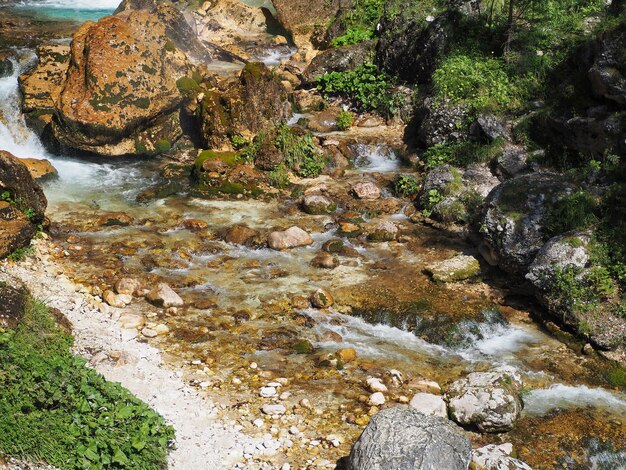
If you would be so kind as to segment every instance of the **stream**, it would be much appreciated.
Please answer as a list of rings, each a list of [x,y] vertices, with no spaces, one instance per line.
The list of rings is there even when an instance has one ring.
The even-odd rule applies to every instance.
[[[322,411],[309,419],[319,436],[337,432],[347,437],[343,446],[321,450],[331,462],[346,454],[363,427],[348,423],[345,417],[367,415],[367,407],[359,400],[366,377],[400,371],[406,377],[433,380],[444,386],[472,371],[484,371],[500,365],[514,366],[524,379],[524,412],[512,431],[502,436],[470,434],[474,444],[513,442],[520,458],[536,468],[607,469],[626,468],[626,395],[608,384],[601,360],[573,350],[542,329],[531,318],[531,310],[506,305],[504,296],[485,284],[449,287],[436,285],[422,272],[426,264],[472,247],[443,237],[436,229],[408,222],[402,209],[388,217],[413,236],[418,242],[365,244],[352,240],[344,241],[354,254],[332,270],[318,269],[310,263],[325,242],[338,237],[333,217],[304,215],[293,202],[270,197],[255,199],[197,199],[184,188],[172,196],[136,202],[143,191],[160,183],[159,171],[164,162],[158,158],[98,160],[79,156],[51,155],[26,125],[20,111],[17,77],[37,60],[32,50],[17,50],[20,59],[12,76],[0,79],[0,148],[23,158],[49,159],[58,171],[58,178],[45,182],[52,240],[59,252],[58,262],[69,269],[78,283],[105,288],[121,277],[136,277],[146,283],[166,281],[184,298],[187,306],[175,314],[158,313],[158,319],[169,327],[170,334],[149,340],[173,357],[172,364],[194,377],[200,362],[213,370],[207,393],[220,394],[226,404],[258,401],[257,390],[265,378],[253,375],[248,365],[254,362],[273,377],[290,377],[293,395],[308,397]],[[262,232],[298,225],[313,235],[313,245],[284,252],[230,244],[219,235],[237,223]],[[46,21],[71,20],[78,23],[108,15],[118,6],[115,0],[43,0],[22,2],[13,8]],[[366,176],[390,179],[393,175],[408,172],[394,148],[384,142],[355,143],[353,167],[346,172],[345,181],[354,182]],[[303,340],[310,341],[318,354],[354,347],[359,360],[341,370],[320,367],[310,355],[293,353],[293,344]],[[292,308],[290,298],[307,294],[318,287],[332,291],[337,307],[328,311]],[[110,212],[121,212],[131,217],[134,223],[121,227],[100,226],[97,219]],[[191,231],[184,224],[189,219],[206,221],[207,230]],[[295,468],[304,468],[307,457],[294,453]],[[283,57],[280,52],[266,56],[269,66],[278,63]],[[333,190],[336,184],[329,176],[319,180]],[[244,385],[232,382],[233,375],[244,379]],[[411,393],[402,387],[393,396]],[[247,0],[255,6],[269,2]]]

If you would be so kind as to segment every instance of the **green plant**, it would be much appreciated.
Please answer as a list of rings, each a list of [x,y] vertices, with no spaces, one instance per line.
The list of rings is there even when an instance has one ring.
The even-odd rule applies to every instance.
[[[282,189],[286,188],[290,183],[289,172],[286,166],[282,163],[269,173],[269,179],[272,186],[277,188]]]
[[[108,382],[100,375],[87,367],[84,359],[71,355],[72,338],[57,327],[46,306],[30,298],[27,303],[20,323],[16,329],[0,333],[0,363],[2,367],[0,374],[0,451],[4,454],[44,461],[57,467],[74,470],[114,468],[121,469],[165,469],[168,446],[174,436],[173,429],[165,424],[163,418],[117,383]]]
[[[230,137],[231,142],[233,145],[235,149],[239,150],[244,148],[249,145],[250,145],[250,141],[244,137],[238,134],[235,134]]]
[[[354,114],[351,112],[342,110],[338,114],[336,120],[337,127],[341,130],[346,130],[353,126],[354,120]]]
[[[283,152],[287,167],[294,171],[299,176],[306,178],[316,177],[321,173],[326,165],[327,161],[325,156],[319,152],[313,140],[313,136],[309,133],[302,135],[295,133],[286,125],[277,126],[276,132],[275,145]]]
[[[374,38],[376,25],[382,15],[385,2],[384,0],[359,0],[354,2],[352,7],[348,12],[343,19],[346,29],[346,33],[332,40],[332,46],[341,46],[360,43]]]
[[[31,245],[26,247],[18,248],[8,255],[7,259],[14,262],[20,262],[24,260],[28,257],[34,255],[34,249]]]
[[[394,180],[393,185],[395,193],[403,197],[407,197],[412,198],[418,194],[419,190],[419,185],[417,181],[414,177],[405,175],[400,175]]]
[[[165,139],[161,139],[156,142],[156,149],[158,153],[166,153],[170,151],[172,147],[172,145],[169,141]]]
[[[196,92],[201,90],[199,85],[193,78],[189,77],[182,77],[177,80],[176,85],[178,89],[181,93]]]
[[[426,199],[422,212],[424,216],[429,217],[431,216],[433,211],[434,207],[442,201],[445,197],[436,189],[432,189],[427,192]]]
[[[375,64],[367,63],[352,70],[341,72],[330,72],[320,77],[316,88],[327,97],[332,96],[341,96],[347,98],[357,107],[363,110],[375,110],[384,115],[390,116],[396,113],[398,108],[398,97],[393,92],[393,79],[386,73],[378,70]]]
[[[597,204],[594,198],[588,192],[580,190],[575,192],[571,195],[555,203],[548,211],[546,216],[545,227],[548,234],[555,235],[574,230],[583,230],[598,222],[598,218],[596,214],[597,208]]]

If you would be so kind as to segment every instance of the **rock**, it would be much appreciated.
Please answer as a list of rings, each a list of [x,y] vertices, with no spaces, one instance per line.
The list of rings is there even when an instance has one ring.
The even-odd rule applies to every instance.
[[[36,52],[38,59],[37,64],[33,70],[19,77],[19,86],[22,96],[22,110],[29,124],[40,134],[51,121],[55,109],[55,105],[61,93],[70,60],[70,46],[66,45],[57,44],[53,45],[38,45]]]
[[[496,165],[496,174],[503,179],[509,179],[527,170],[528,168],[528,155],[523,148],[514,146],[506,146],[502,154],[497,158]]]
[[[21,284],[11,285],[6,282],[0,284],[0,298],[3,302],[0,302],[0,328],[7,329],[13,329],[17,327],[22,319],[28,301],[29,291]],[[0,238],[2,237],[0,231]]]
[[[133,313],[122,313],[118,320],[121,328],[128,329],[137,329],[142,327],[145,323],[145,318],[141,315]]]
[[[28,210],[33,212],[29,218],[31,222],[35,224],[43,222],[47,204],[47,200],[41,187],[33,179],[26,165],[18,158],[7,152],[0,150],[0,195],[8,191],[10,199],[18,203],[18,209],[23,211]]]
[[[330,200],[326,197],[321,195],[308,195],[303,198],[302,205],[303,210],[307,213],[313,215],[319,215],[331,213],[335,211],[337,207],[335,203]]]
[[[168,333],[170,331],[168,326],[164,324],[158,324],[154,329],[154,330],[157,334],[158,335],[164,335]]]
[[[383,405],[386,401],[384,394],[381,392],[376,392],[372,394],[371,394],[368,400],[368,404],[374,406],[379,406]]]
[[[348,470],[429,470],[434,469],[457,470],[467,470],[470,461],[471,445],[463,430],[447,420],[433,416],[427,416],[407,406],[398,406],[381,411],[372,417],[369,423],[351,450],[347,466]]]
[[[141,283],[135,279],[129,278],[121,278],[116,282],[115,287],[115,291],[119,294],[133,295],[137,291],[141,288]]]
[[[178,108],[183,98],[177,87],[177,79],[188,75],[190,65],[187,57],[179,48],[169,46],[171,39],[166,35],[167,27],[163,17],[140,10],[127,10],[112,16],[105,17],[96,22],[86,22],[78,29],[72,41],[70,64],[61,94],[55,104],[55,113],[52,122],[52,132],[55,138],[66,147],[107,156],[151,154],[158,151],[158,143],[167,141],[169,145],[181,136]]]
[[[425,99],[422,103],[415,111],[415,118],[417,125],[416,139],[419,144],[425,148],[431,147],[438,144],[443,144],[460,142],[465,141],[468,137],[468,127],[466,123],[468,119],[468,110],[466,106],[451,104],[453,103],[442,103],[430,97]]]
[[[358,199],[367,200],[374,200],[379,199],[381,195],[381,191],[379,187],[374,183],[369,181],[363,181],[356,184],[352,187],[352,192]]]
[[[28,246],[32,238],[36,234],[37,229],[23,213],[18,210],[11,204],[5,201],[0,201],[0,260],[6,257],[18,249]]]
[[[322,309],[331,307],[334,303],[334,300],[331,294],[326,290],[321,288],[314,291],[311,295],[309,299],[313,307]]]
[[[100,217],[96,222],[98,226],[118,226],[125,227],[131,225],[134,221],[133,217],[125,213],[121,212],[110,212]]]
[[[282,250],[310,245],[314,242],[309,234],[297,226],[294,226],[284,231],[278,231],[270,233],[268,237],[268,245],[271,249],[278,250]]]
[[[262,387],[259,393],[260,396],[264,398],[269,398],[277,395],[277,392],[275,387],[271,386],[266,386],[268,387]]]
[[[471,137],[476,141],[483,143],[490,143],[499,138],[509,138],[508,134],[499,118],[497,116],[490,114],[482,114],[478,116],[477,120],[472,123],[469,130]]]
[[[14,70],[13,63],[9,55],[4,52],[0,52],[0,78],[8,77],[12,75]]]
[[[458,255],[450,259],[443,261],[430,264],[425,268],[427,272],[431,274],[433,279],[437,282],[455,282],[470,279],[476,277],[480,272],[480,265],[477,259],[472,256],[466,255]]]
[[[443,418],[447,418],[447,408],[446,403],[441,396],[428,393],[418,393],[414,395],[409,404],[413,408],[426,415],[439,416]]]
[[[388,221],[384,221],[377,224],[373,229],[368,235],[368,239],[375,242],[388,242],[393,241],[396,239],[398,232],[398,227],[392,222]]]
[[[315,256],[311,262],[311,265],[315,267],[327,269],[334,269],[339,265],[339,261],[336,257],[329,253],[325,252],[320,252]]]
[[[623,20],[622,26],[611,29],[600,34],[594,46],[594,61],[587,74],[594,94],[603,99],[616,104],[622,107],[626,105],[626,67],[624,63],[623,52],[626,47],[626,41],[624,33]],[[619,4],[616,0],[614,3]]]
[[[563,176],[549,173],[534,173],[516,177],[502,183],[493,190],[485,201],[481,219],[481,234],[484,245],[481,249],[481,253],[489,261],[496,264],[507,272],[524,274],[538,252],[547,240],[544,225],[549,208],[573,192],[575,188]]]
[[[198,231],[207,229],[209,225],[207,221],[198,219],[187,219],[183,220],[183,227],[188,230],[193,231]]]
[[[372,392],[387,392],[388,390],[387,386],[383,384],[381,380],[378,378],[376,378],[371,377],[366,380],[366,382],[368,389]]]
[[[428,22],[428,9],[417,8],[408,0],[391,0],[385,9],[385,13],[381,21],[381,34],[377,48],[376,63],[392,75],[410,83],[422,83],[429,82],[433,73],[439,65],[441,60],[449,50],[453,39],[454,27],[462,16],[459,12],[452,10],[445,11]]]
[[[357,355],[355,349],[353,348],[344,348],[339,350],[335,353],[338,356],[344,364],[347,363],[352,362],[356,359]]]
[[[185,304],[182,298],[165,283],[160,283],[148,293],[146,299],[151,303],[159,307],[167,308],[170,307],[181,307]]]
[[[142,335],[148,338],[154,338],[158,336],[158,334],[155,330],[146,327],[141,330]]]
[[[19,160],[21,160],[26,166],[33,179],[39,181],[46,180],[54,177],[58,175],[58,173],[49,160],[43,159],[39,159],[23,158]]]
[[[124,294],[116,294],[110,290],[106,290],[103,295],[103,300],[109,305],[113,307],[119,308],[123,308],[127,305],[131,303],[132,297],[128,295]]]
[[[408,384],[408,387],[413,390],[425,393],[441,395],[441,388],[438,383],[433,381],[416,379],[411,379]]]
[[[450,415],[453,420],[462,425],[475,427],[482,432],[505,432],[511,430],[522,409],[522,403],[520,391],[522,385],[520,379],[515,370],[509,367],[504,367],[487,372],[477,372],[469,374],[466,378],[455,381],[451,384],[446,393],[446,398]]]
[[[374,44],[371,42],[361,42],[363,43],[340,47],[334,47],[324,51],[317,55],[306,68],[301,77],[303,85],[311,85],[317,82],[320,77],[327,73],[334,72],[341,72],[351,70],[365,63],[370,57]]]
[[[513,446],[509,443],[499,445],[491,444],[472,451],[472,459],[470,465],[470,470],[533,470],[530,466],[519,460],[511,457]]]
[[[259,236],[259,232],[244,225],[235,225],[226,232],[224,236],[224,240],[228,243],[245,246],[251,246],[254,242]]]
[[[333,240],[329,240],[323,244],[322,249],[323,250],[329,253],[340,253],[343,248],[344,248],[344,244],[342,240],[338,239],[331,239]]]
[[[228,77],[220,79],[211,89],[206,91],[199,105],[197,114],[200,124],[203,143],[206,148],[218,150],[230,149],[231,144],[229,136],[238,135],[249,137],[263,131],[268,131],[272,129],[278,124],[285,121],[291,115],[291,111],[286,90],[279,79],[263,63],[249,62],[238,77]]]
[[[337,122],[338,117],[342,109],[336,106],[330,106],[320,111],[316,111],[308,118],[307,125],[308,129],[315,133],[327,133],[339,130]]]
[[[340,9],[340,0],[273,0],[272,2],[276,10],[278,22],[290,33],[294,42],[299,49],[310,49],[315,48],[320,45],[324,41],[330,20],[336,16]]]
[[[264,404],[261,408],[262,412],[267,415],[274,416],[282,415],[286,413],[286,409],[284,405],[280,404]]]

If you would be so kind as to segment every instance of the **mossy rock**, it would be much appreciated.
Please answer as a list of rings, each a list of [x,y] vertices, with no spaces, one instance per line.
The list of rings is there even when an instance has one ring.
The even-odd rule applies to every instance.
[[[314,350],[314,348],[311,342],[307,340],[301,340],[296,343],[294,347],[294,351],[298,354],[311,354]]]
[[[434,281],[439,282],[456,282],[475,278],[480,272],[480,265],[477,259],[472,256],[463,255],[459,255],[455,257],[441,262],[434,263],[426,267],[426,271],[431,275]]]
[[[221,161],[230,167],[237,166],[239,154],[236,152],[217,152],[209,150],[203,150],[196,159],[194,163],[194,171],[198,176],[202,171],[202,167],[205,161],[212,159],[216,159]]]

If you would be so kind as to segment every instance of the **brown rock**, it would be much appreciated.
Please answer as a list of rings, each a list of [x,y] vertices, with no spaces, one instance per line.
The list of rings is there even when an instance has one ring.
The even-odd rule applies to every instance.
[[[237,245],[248,246],[252,245],[255,240],[259,236],[259,232],[244,225],[235,225],[226,232],[224,236],[224,240],[228,243],[236,244]]]
[[[273,0],[272,2],[275,7],[277,14],[277,18],[280,23],[291,35],[297,47],[303,49],[317,48],[320,44],[324,42],[325,36],[331,20],[339,12],[341,0]]]
[[[132,224],[134,220],[131,216],[125,213],[121,212],[110,212],[100,217],[97,221],[97,225],[102,226],[128,226]]]
[[[320,288],[311,294],[310,299],[312,305],[317,308],[321,308],[321,309],[330,307],[334,304],[334,300],[331,294],[326,290]]]
[[[337,351],[336,354],[342,361],[344,363],[346,363],[354,361],[357,357],[356,352],[354,348],[344,348]]]
[[[310,245],[314,242],[309,234],[297,226],[294,226],[284,231],[278,231],[270,233],[268,237],[268,243],[269,247],[275,250],[281,250]]]
[[[185,229],[192,231],[197,231],[206,229],[210,225],[206,221],[198,219],[187,219],[183,221],[183,225]]]
[[[379,187],[374,183],[369,181],[363,181],[356,184],[352,187],[352,191],[355,196],[359,199],[370,200],[374,200],[379,199],[381,195],[381,191]]]
[[[32,211],[31,222],[35,223],[39,223],[43,221],[47,204],[47,200],[41,187],[33,179],[27,167],[21,160],[9,153],[0,150],[0,194],[8,192],[11,200],[15,201],[18,208],[22,211]]]
[[[308,299],[307,298],[303,296],[298,295],[291,298],[291,305],[293,308],[300,309],[306,309],[310,307],[310,303]]]
[[[338,259],[331,254],[327,252],[320,252],[315,256],[311,262],[311,265],[315,267],[327,269],[332,269],[336,268],[339,264]]]
[[[35,226],[31,223],[26,216],[6,201],[0,201],[0,259],[4,258],[19,248],[27,246],[37,230]]]
[[[31,175],[34,180],[41,180],[50,178],[58,175],[57,171],[48,159],[43,159],[23,158],[19,160],[21,160],[26,166]]]
[[[184,303],[181,297],[165,283],[159,283],[156,287],[151,290],[146,297],[149,302],[157,306],[166,308],[171,307],[182,307]]]
[[[87,21],[78,29],[72,41],[70,64],[62,91],[55,105],[55,113],[52,123],[53,134],[60,142],[69,147],[102,155],[112,156],[132,154],[144,154],[156,151],[158,140],[175,141],[182,133],[179,126],[177,109],[183,98],[177,87],[177,80],[188,74],[189,66],[186,55],[175,47],[169,47],[166,26],[160,17],[144,11],[124,11],[116,15],[103,18],[96,23]]]
[[[118,294],[122,294],[133,295],[141,289],[141,284],[138,280],[130,278],[121,278],[116,282],[115,286],[115,290]]]

